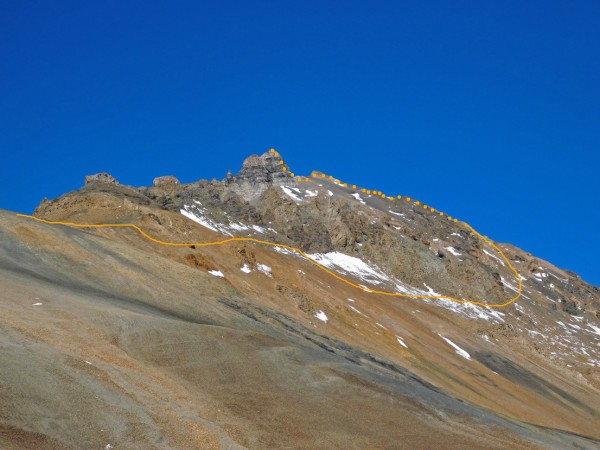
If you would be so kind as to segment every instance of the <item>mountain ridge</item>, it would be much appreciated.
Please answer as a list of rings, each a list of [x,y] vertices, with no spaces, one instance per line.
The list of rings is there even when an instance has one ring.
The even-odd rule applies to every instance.
[[[319,176],[273,175],[292,171],[269,152],[251,159],[236,176],[228,174],[224,179],[183,184],[172,178],[157,177],[152,187],[132,188],[106,175],[88,177],[83,188],[39,205],[34,216],[50,221],[134,224],[158,240],[192,244],[174,247],[153,244],[128,227],[87,229],[53,226],[0,211],[0,285],[7,294],[2,303],[2,326],[10,332],[0,343],[5,348],[29,348],[13,354],[1,370],[0,426],[7,430],[3,447],[41,439],[63,448],[106,445],[125,448],[297,448],[366,447],[527,448],[596,448],[600,441],[596,426],[600,410],[600,292],[576,277],[509,244],[497,244],[524,277],[520,301],[499,309],[426,298],[395,298],[355,289],[330,276],[290,251],[234,242],[227,246],[201,247],[193,244],[244,236],[296,247],[324,267],[360,285],[401,293],[452,292],[459,296],[477,294],[486,299],[501,299],[518,292],[506,264],[491,247],[457,223],[411,202],[394,200]],[[84,418],[91,405],[77,399],[90,397],[101,401],[98,411],[120,418],[115,422],[99,416]],[[50,386],[57,386],[77,417],[58,404]],[[25,367],[32,375],[26,386],[18,380]],[[35,408],[31,398],[43,398],[47,407]],[[62,418],[61,426],[44,417]],[[118,391],[125,404],[114,403]]]

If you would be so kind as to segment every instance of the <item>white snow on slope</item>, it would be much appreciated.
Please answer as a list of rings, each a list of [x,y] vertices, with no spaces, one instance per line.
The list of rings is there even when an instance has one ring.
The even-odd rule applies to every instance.
[[[247,265],[249,264],[244,264],[240,269],[241,271],[245,273],[249,273],[251,272],[251,268]]]
[[[495,322],[504,322],[505,313],[499,312],[496,308],[484,307],[467,302],[463,303],[459,303],[448,299],[436,299],[432,300],[428,299],[422,299],[426,302],[434,302],[458,314],[471,319],[480,319]]]
[[[185,209],[181,209],[180,211],[182,215],[207,228],[216,232],[220,232],[226,234],[230,236],[232,235],[228,230],[224,229],[218,229],[217,224],[201,215],[192,213]]]
[[[270,277],[271,277],[271,273],[272,271],[271,267],[268,266],[264,264],[259,264],[261,263],[257,264],[257,269],[264,274]]]
[[[185,205],[184,209],[180,209],[180,213],[191,220],[211,230],[228,236],[232,236],[236,233],[242,232],[251,233],[259,233],[263,234],[267,232],[277,232],[272,228],[266,228],[256,225],[248,226],[242,223],[228,221],[227,224],[217,222],[207,217],[207,208],[202,206],[201,202],[194,200],[194,205]]]
[[[368,317],[368,316],[356,308],[351,305],[349,305],[349,307],[352,311],[356,312],[356,313],[366,317]]]
[[[44,303],[38,302],[31,305],[34,306],[42,306],[43,304]]]
[[[217,270],[211,270],[207,272],[214,276],[219,277],[224,277],[224,275],[221,271]]]
[[[454,247],[446,247],[445,249],[447,250],[455,256],[462,256],[462,254],[457,251],[456,250]]]
[[[300,190],[296,188],[292,188],[285,186],[280,186],[283,192],[291,198],[297,203],[301,203],[303,199],[298,196],[301,192]]]
[[[388,275],[381,269],[373,264],[369,265],[360,259],[338,252],[331,252],[323,254],[307,254],[312,260],[329,269],[343,275],[349,275],[365,282],[367,286],[360,284],[368,293],[371,288],[380,290],[417,295],[441,295],[425,284],[427,290],[412,287]],[[478,306],[470,303],[460,303],[444,298],[440,299],[419,299],[428,303],[433,302],[437,305],[441,306],[463,316],[473,319],[481,319],[496,322],[503,322],[504,314],[492,308]]]
[[[357,200],[362,204],[366,204],[365,203],[358,193],[354,193],[350,195],[352,195],[352,197],[353,197]]]
[[[408,348],[408,346],[407,346],[402,338],[396,335],[396,338],[399,344],[405,348]]]
[[[368,283],[376,285],[380,285],[384,282],[391,280],[384,272],[374,266],[370,266],[358,258],[354,257],[338,252],[330,252],[323,254],[319,253],[307,255],[314,261],[329,269],[335,270],[342,273],[352,275]]]
[[[423,283],[425,287],[426,289],[427,287],[427,294],[430,295],[438,296],[442,295],[438,293],[425,283]]]
[[[326,314],[321,310],[314,314],[314,315],[316,318],[326,323],[328,322],[328,318]]]
[[[276,246],[272,247],[274,251],[281,254],[288,255],[292,254],[297,255],[297,252],[294,251],[284,247],[283,247]]]
[[[484,249],[483,248],[483,252],[487,255],[497,260],[503,266],[505,266],[505,264],[502,258],[496,255],[491,253]]]
[[[502,284],[511,290],[515,291],[513,292],[518,292],[518,288],[510,283],[507,282],[504,277],[500,276]]]
[[[438,335],[452,347],[454,348],[455,352],[464,358],[469,360],[471,359],[470,354],[463,349],[461,348],[450,340],[438,333]]]

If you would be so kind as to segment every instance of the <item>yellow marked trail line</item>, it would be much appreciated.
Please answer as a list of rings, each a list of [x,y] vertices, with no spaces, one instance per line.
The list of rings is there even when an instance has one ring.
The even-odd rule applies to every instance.
[[[307,261],[338,280],[360,290],[385,296],[396,297],[422,298],[437,299],[447,299],[459,303],[468,303],[480,306],[489,307],[505,307],[516,301],[520,297],[522,290],[522,284],[521,277],[501,250],[487,238],[478,233],[468,224],[461,222],[464,226],[498,251],[508,266],[514,273],[519,283],[519,287],[517,295],[504,303],[488,304],[484,302],[454,298],[449,296],[437,295],[424,295],[416,294],[398,293],[369,289],[354,283],[330,270],[312,259],[300,249],[283,244],[247,237],[234,237],[218,241],[211,242],[191,243],[182,243],[166,242],[152,237],[135,224],[81,224],[70,222],[49,221],[29,215],[21,214],[16,215],[50,225],[61,225],[79,228],[132,228],[138,232],[145,238],[155,243],[162,245],[178,247],[187,247],[192,246],[201,247],[205,247],[222,245],[234,242],[249,242],[287,249],[295,252],[307,260]]]

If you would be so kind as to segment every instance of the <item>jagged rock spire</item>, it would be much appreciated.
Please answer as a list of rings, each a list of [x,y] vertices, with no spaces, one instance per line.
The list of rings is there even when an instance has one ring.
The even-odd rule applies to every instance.
[[[241,170],[232,178],[232,189],[247,200],[253,200],[259,196],[272,184],[294,183],[287,172],[282,171],[281,158],[272,152],[266,152],[260,156],[256,155],[249,156],[243,163]]]

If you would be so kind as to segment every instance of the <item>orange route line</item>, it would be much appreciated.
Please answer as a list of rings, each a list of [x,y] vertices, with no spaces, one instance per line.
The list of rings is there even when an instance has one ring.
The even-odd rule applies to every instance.
[[[396,297],[422,298],[435,299],[447,299],[459,303],[468,303],[480,306],[489,307],[505,307],[513,303],[521,296],[522,288],[522,283],[521,278],[515,269],[499,247],[494,244],[487,238],[478,233],[468,224],[461,222],[464,226],[498,251],[502,257],[516,276],[519,283],[519,289],[517,295],[504,303],[490,304],[482,302],[470,300],[460,299],[448,296],[438,295],[426,295],[388,292],[367,288],[354,283],[330,270],[312,259],[303,251],[295,247],[254,238],[244,237],[234,237],[218,241],[198,243],[177,243],[162,241],[149,235],[135,224],[81,224],[70,222],[50,221],[33,216],[17,213],[17,216],[34,220],[43,223],[51,225],[61,225],[79,228],[132,228],[139,232],[145,238],[155,243],[168,246],[183,247],[195,246],[202,247],[221,245],[233,242],[252,242],[269,246],[283,248],[296,252],[312,264],[328,274],[344,283],[360,290],[385,296]]]
[[[431,213],[438,213],[440,217],[446,216],[447,220],[456,223],[460,223],[481,239],[490,245],[499,253],[510,269],[515,274],[519,287],[517,293],[514,297],[504,303],[494,304],[489,304],[482,302],[461,299],[445,296],[424,296],[418,295],[389,293],[381,291],[369,290],[368,291],[383,295],[396,296],[406,296],[416,298],[443,298],[462,303],[468,303],[482,306],[497,307],[505,307],[516,301],[521,297],[523,288],[521,277],[509,260],[499,247],[494,244],[491,240],[477,232],[470,225],[465,222],[460,222],[456,219],[430,206],[422,205],[425,210],[429,209]],[[372,192],[374,196],[385,198],[390,201],[394,201],[396,197],[391,196],[387,196],[380,191],[361,188],[354,184],[345,183],[334,177],[320,172],[321,178],[332,182],[345,188],[351,185],[353,190],[360,190],[368,195]],[[294,177],[294,173],[292,173],[280,154],[275,149],[271,148],[268,152],[279,159],[284,171],[288,170],[288,174]],[[301,182],[303,178],[307,183],[311,180],[307,177],[298,176],[297,181]],[[416,206],[420,206],[421,202],[413,198],[412,203]],[[313,171],[312,178],[319,179],[317,172]],[[404,196],[404,199],[408,202],[412,202],[410,197]],[[349,283],[354,286],[366,290],[360,286]],[[401,200],[402,196],[398,195],[396,199]]]

